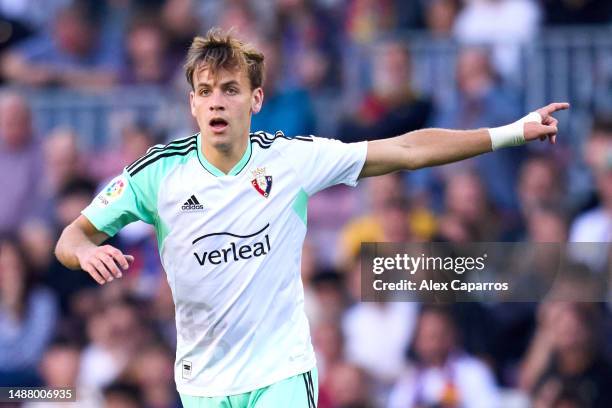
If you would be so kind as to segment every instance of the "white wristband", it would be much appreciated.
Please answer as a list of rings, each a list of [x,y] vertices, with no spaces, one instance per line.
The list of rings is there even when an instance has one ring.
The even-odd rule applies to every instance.
[[[542,119],[540,114],[536,112],[530,112],[529,114],[513,123],[508,125],[488,129],[491,138],[492,150],[496,150],[505,147],[509,147],[522,145],[525,143],[524,132],[524,123],[529,122],[534,122],[541,123]]]

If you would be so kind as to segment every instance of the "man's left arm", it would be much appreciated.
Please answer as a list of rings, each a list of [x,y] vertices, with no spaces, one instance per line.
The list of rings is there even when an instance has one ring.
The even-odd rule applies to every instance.
[[[552,103],[540,109],[511,124],[497,128],[470,130],[456,130],[431,128],[414,131],[397,137],[369,142],[365,164],[360,174],[359,178],[382,175],[400,170],[412,170],[454,162],[472,157],[504,147],[517,146],[537,139],[544,140],[548,138],[553,145],[556,141],[558,119],[553,118],[552,113],[570,108],[568,103]]]

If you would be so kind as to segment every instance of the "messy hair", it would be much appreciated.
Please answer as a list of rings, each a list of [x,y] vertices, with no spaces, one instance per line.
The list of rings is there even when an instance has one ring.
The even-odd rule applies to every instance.
[[[217,28],[211,28],[204,37],[198,36],[195,37],[188,51],[184,67],[187,80],[193,90],[194,88],[193,75],[196,70],[201,67],[205,67],[210,70],[211,74],[216,75],[222,70],[234,71],[237,70],[241,71],[245,70],[250,81],[251,89],[255,89],[263,85],[264,77],[264,56],[260,51],[232,36],[230,32],[226,33]]]

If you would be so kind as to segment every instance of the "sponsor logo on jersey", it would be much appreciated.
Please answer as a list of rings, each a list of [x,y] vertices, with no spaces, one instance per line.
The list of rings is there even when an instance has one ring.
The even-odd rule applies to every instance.
[[[243,260],[264,256],[270,252],[271,246],[269,235],[265,232],[269,227],[269,223],[262,229],[252,234],[246,235],[241,235],[229,232],[220,232],[207,234],[197,238],[193,242],[194,246],[198,242],[213,236],[222,236],[224,235],[235,238],[240,238],[243,242],[230,242],[221,248],[193,253],[196,260],[200,266],[204,267],[208,265],[218,265],[230,262],[236,262]],[[250,238],[255,238],[248,243],[243,241]]]
[[[195,196],[196,195],[191,195],[191,197],[181,206],[181,210],[186,212],[193,211],[202,211],[204,210],[204,206],[199,202]]]
[[[104,207],[108,206],[111,202],[115,201],[122,196],[126,188],[127,184],[127,180],[120,176],[111,181],[107,187],[96,197],[96,201],[98,205]]]
[[[266,171],[264,166],[264,168],[257,168],[251,171],[253,178],[251,182],[256,191],[266,198],[268,198],[272,187],[272,176],[266,175]]]

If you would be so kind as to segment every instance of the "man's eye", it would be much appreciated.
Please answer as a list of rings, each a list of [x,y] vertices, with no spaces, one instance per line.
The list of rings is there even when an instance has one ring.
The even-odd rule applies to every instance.
[[[228,88],[227,93],[231,95],[234,95],[238,93],[238,90],[235,88]]]
[[[201,89],[200,91],[200,95],[206,96],[210,94],[210,90],[206,89]]]

